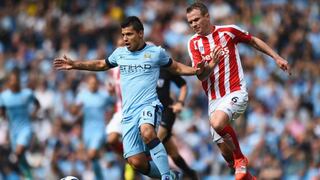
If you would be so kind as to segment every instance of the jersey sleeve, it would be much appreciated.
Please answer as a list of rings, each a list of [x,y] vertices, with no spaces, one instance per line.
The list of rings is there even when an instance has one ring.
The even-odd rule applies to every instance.
[[[168,67],[172,64],[172,60],[167,53],[162,47],[159,47],[159,63],[161,67]]]
[[[119,50],[117,48],[109,57],[105,59],[106,64],[111,68],[118,66],[117,61],[118,60],[120,56],[119,54]]]
[[[198,42],[194,39],[190,39],[188,43],[188,50],[189,56],[191,60],[193,68],[194,67],[196,67],[198,63],[202,61],[202,59],[199,49],[197,47],[196,42]]]
[[[250,42],[252,38],[251,34],[248,34],[250,33],[242,29],[238,26],[234,25],[232,25],[230,29],[231,33],[235,35],[234,42],[235,40],[235,43],[243,42],[244,43],[248,43]]]

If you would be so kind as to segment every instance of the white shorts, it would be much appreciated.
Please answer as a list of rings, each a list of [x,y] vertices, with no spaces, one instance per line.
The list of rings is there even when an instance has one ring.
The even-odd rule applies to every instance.
[[[211,114],[216,110],[220,110],[224,112],[229,116],[229,120],[234,120],[236,119],[245,111],[248,104],[248,93],[244,90],[238,90],[240,91],[236,91],[224,96],[224,97],[218,99],[212,100],[209,103],[209,117],[211,117]],[[211,131],[213,138],[214,141],[218,143],[221,138],[221,136],[217,134],[215,130],[211,127]]]
[[[121,124],[122,116],[121,112],[116,112],[113,116],[109,123],[108,124],[106,129],[106,133],[107,135],[111,133],[117,133],[121,135],[122,133],[121,128]]]

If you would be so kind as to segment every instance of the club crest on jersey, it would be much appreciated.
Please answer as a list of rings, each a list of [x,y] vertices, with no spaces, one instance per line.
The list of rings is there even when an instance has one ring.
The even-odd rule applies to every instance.
[[[203,46],[199,46],[199,50],[203,55],[204,51],[204,47]]]
[[[199,49],[200,51],[204,51],[204,47],[202,46],[200,46]]]
[[[229,38],[230,37],[228,33],[221,32],[221,34],[219,31],[220,42],[221,44],[220,45],[221,47],[225,47],[227,44],[227,38],[226,40],[225,36]]]
[[[144,55],[144,59],[151,59],[151,54],[149,53],[145,53]]]

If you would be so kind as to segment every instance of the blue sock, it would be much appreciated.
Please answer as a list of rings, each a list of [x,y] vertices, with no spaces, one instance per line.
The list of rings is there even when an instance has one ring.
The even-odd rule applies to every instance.
[[[26,159],[25,155],[20,155],[18,160],[18,164],[19,168],[23,174],[26,179],[32,179],[32,175],[30,167]]]
[[[170,175],[170,172],[168,160],[168,156],[166,151],[163,145],[157,137],[147,144],[148,147],[153,161],[157,167],[160,173],[162,178],[164,178]]]
[[[150,167],[149,171],[147,175],[148,176],[152,178],[161,178],[161,174],[160,174],[159,170],[153,161],[149,161],[149,167]]]
[[[93,159],[92,162],[93,169],[97,180],[102,180],[103,178],[102,170],[99,163],[98,159]]]

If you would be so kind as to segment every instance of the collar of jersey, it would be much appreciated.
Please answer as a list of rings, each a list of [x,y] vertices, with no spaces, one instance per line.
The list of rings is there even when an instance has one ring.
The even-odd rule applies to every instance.
[[[128,51],[133,53],[141,51],[147,46],[147,43],[144,42],[144,45],[139,49],[135,51],[131,51],[127,48]]]

